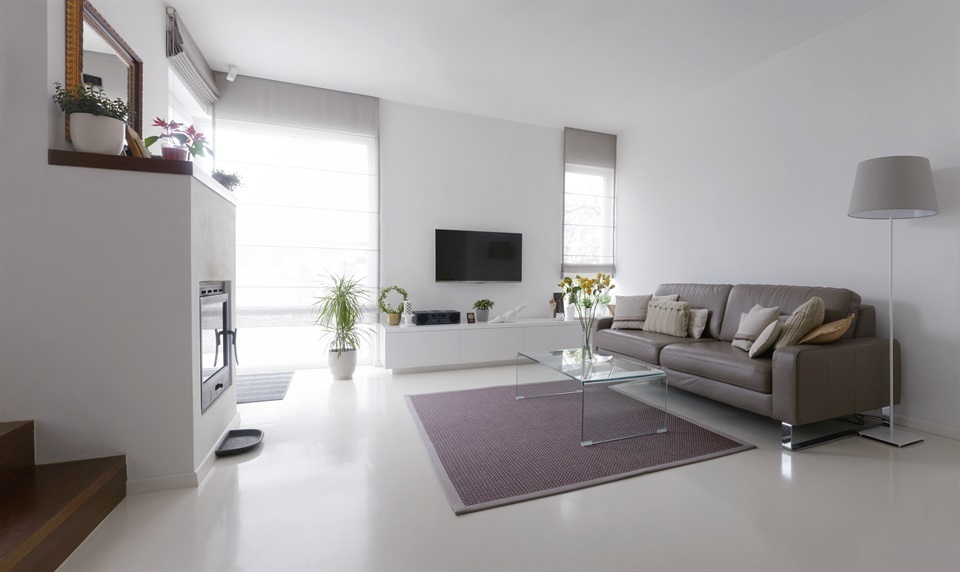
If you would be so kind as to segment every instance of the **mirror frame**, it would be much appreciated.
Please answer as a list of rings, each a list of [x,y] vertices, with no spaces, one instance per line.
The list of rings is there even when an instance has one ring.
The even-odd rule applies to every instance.
[[[130,108],[134,113],[134,118],[130,125],[138,135],[142,135],[143,89],[143,62],[123,39],[106,21],[88,0],[66,0],[66,32],[65,87],[69,90],[82,82],[83,58],[83,23],[87,22],[116,52],[118,56],[128,67],[128,88],[127,101]],[[69,117],[66,117],[66,139],[70,141]]]

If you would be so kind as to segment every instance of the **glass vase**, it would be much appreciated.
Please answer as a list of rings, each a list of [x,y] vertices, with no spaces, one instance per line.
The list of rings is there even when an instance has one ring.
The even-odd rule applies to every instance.
[[[593,349],[593,344],[592,340],[593,336],[593,327],[584,325],[583,330],[582,358],[584,362],[593,361],[594,356]]]

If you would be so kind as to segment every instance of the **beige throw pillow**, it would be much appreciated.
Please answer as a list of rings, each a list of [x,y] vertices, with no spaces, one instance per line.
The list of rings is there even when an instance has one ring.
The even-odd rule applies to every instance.
[[[689,303],[663,300],[654,300],[649,303],[647,318],[644,325],[644,331],[660,333],[678,337],[686,337],[688,332]]]
[[[772,348],[782,331],[782,327],[781,321],[777,320],[772,322],[758,335],[756,340],[753,344],[748,353],[750,358],[755,358],[760,356]]]
[[[855,312],[845,318],[825,324],[813,329],[800,340],[799,344],[822,344],[831,343],[840,339],[847,331],[851,326],[855,317]]]
[[[797,344],[808,333],[822,324],[824,319],[825,309],[823,300],[818,297],[814,297],[797,308],[794,312],[783,324],[783,331],[774,346],[774,350]]]
[[[615,313],[613,322],[611,326],[612,329],[642,329],[647,316],[649,303],[653,300],[669,300],[676,301],[679,295],[662,296],[644,295],[637,296],[617,296],[616,300],[617,312]]]
[[[690,309],[688,320],[688,336],[692,338],[699,339],[702,335],[708,321],[709,311],[708,309]]]
[[[777,321],[779,314],[779,307],[765,308],[757,304],[747,313],[741,315],[740,325],[732,343],[733,346],[745,351],[749,351],[759,336],[768,325],[772,322]]]

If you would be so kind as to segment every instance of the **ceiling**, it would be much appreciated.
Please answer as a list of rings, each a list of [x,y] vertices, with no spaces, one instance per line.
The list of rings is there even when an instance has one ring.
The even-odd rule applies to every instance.
[[[239,74],[370,95],[397,102],[547,126],[566,126],[617,133],[672,105],[687,100],[777,54],[878,7],[884,2],[726,1],[621,2],[385,1],[255,1],[167,0],[179,14],[212,67],[223,72],[235,65]]]

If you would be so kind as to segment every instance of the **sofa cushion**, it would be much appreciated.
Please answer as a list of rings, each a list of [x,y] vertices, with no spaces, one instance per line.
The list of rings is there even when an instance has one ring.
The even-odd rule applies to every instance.
[[[824,300],[825,321],[829,322],[841,319],[859,310],[861,300],[859,295],[847,289],[837,288],[793,286],[759,285],[741,284],[732,287],[725,310],[719,339],[731,342],[738,329],[740,314],[748,311],[756,304],[766,307],[779,306],[781,313],[791,314],[801,305],[815,296]],[[842,340],[853,336],[853,327],[844,334]]]
[[[709,317],[709,310],[704,308],[692,308],[689,310],[688,323],[688,336],[695,338],[700,338],[702,336],[707,324]]]
[[[816,328],[808,333],[800,340],[799,344],[822,344],[831,343],[840,339],[843,334],[850,328],[856,315],[852,313],[847,317],[841,320],[824,324]]]
[[[777,320],[770,323],[760,334],[748,352],[749,358],[754,358],[762,356],[763,354],[772,349],[776,341],[780,336],[783,327],[781,321]]]
[[[618,303],[621,307],[620,313],[615,313],[612,326],[613,329],[643,329],[648,312],[649,302],[657,300],[662,300],[677,301],[677,295],[667,296],[643,295],[637,296],[619,296],[616,298]]]
[[[745,351],[749,351],[758,337],[770,323],[778,320],[779,307],[766,308],[756,304],[749,312],[741,316],[740,324],[732,342],[733,347],[741,349]]]
[[[647,318],[644,324],[644,330],[656,333],[661,333],[682,338],[688,335],[689,304],[685,302],[654,300],[649,303]]]
[[[734,347],[728,342],[709,340],[702,343],[673,344],[663,348],[660,354],[660,365],[670,369],[677,370],[767,394],[772,393],[772,360],[768,358],[751,359],[746,352]]]
[[[704,308],[709,310],[709,317],[705,335],[715,339],[719,339],[727,301],[733,287],[728,284],[699,284],[665,283],[658,287],[655,294],[659,295],[678,294],[678,300],[688,302],[692,308]],[[736,318],[739,322],[739,310]],[[749,311],[748,307],[742,311]]]
[[[605,350],[633,357],[651,365],[659,365],[661,350],[668,345],[675,344],[685,345],[692,342],[710,342],[715,341],[708,338],[699,339],[689,338],[680,338],[664,334],[637,330],[620,330],[604,329],[596,332],[594,336],[594,344],[601,350]]]
[[[823,323],[824,319],[824,301],[818,297],[813,297],[795,310],[793,314],[783,323],[783,330],[774,346],[775,350],[792,345],[796,345],[808,333]]]

